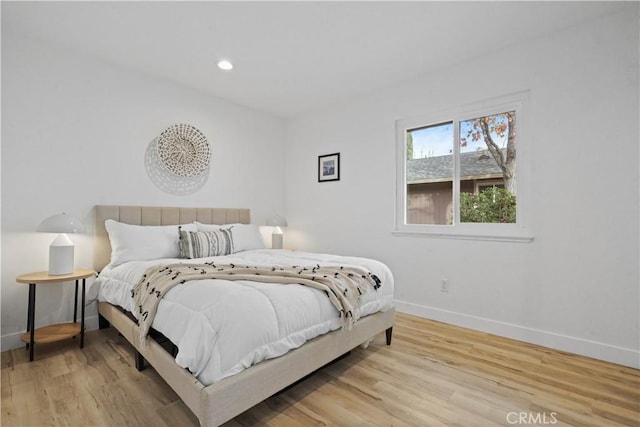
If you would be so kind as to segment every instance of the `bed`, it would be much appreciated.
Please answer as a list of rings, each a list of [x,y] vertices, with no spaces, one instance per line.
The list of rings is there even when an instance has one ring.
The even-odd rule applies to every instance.
[[[251,248],[223,257],[205,258],[212,265],[256,265],[332,266],[336,268],[355,266],[374,272],[376,279],[382,281],[380,288],[362,295],[362,303],[358,308],[358,320],[347,326],[317,289],[295,285],[285,285],[246,281],[206,280],[185,281],[166,293],[157,308],[158,312],[149,335],[142,332],[136,320],[135,306],[127,306],[123,291],[116,286],[119,281],[129,286],[153,264],[196,263],[203,260],[163,259],[138,260],[115,263],[105,222],[155,227],[197,223],[205,228],[207,224],[250,224],[250,211],[245,209],[114,206],[95,206],[94,269],[101,272],[97,283],[100,295],[98,306],[101,327],[114,326],[137,351],[136,366],[141,370],[145,361],[155,369],[197,417],[202,426],[218,426],[358,346],[367,343],[379,333],[386,332],[387,344],[390,344],[395,314],[392,303],[393,278],[385,265],[370,259],[291,251]],[[256,299],[258,305],[249,307],[254,316],[243,316],[255,322],[245,324],[243,320],[234,317],[234,310],[227,309],[228,301],[236,297],[227,294],[229,289],[240,293],[244,305]],[[279,322],[282,312],[298,310],[301,326],[275,325],[275,333],[268,330],[270,312],[275,312]],[[219,303],[213,310],[201,303],[183,302],[184,295],[195,291],[206,294],[217,292],[215,299]],[[209,316],[210,327],[197,326],[187,315],[181,317],[188,303],[188,314],[197,319]],[[279,334],[275,345],[252,342],[270,334]],[[237,329],[251,330],[258,338],[237,339]],[[198,334],[201,339],[182,340],[184,336]],[[247,355],[243,346],[259,349]],[[313,324],[316,311],[322,322]],[[229,355],[236,353],[244,355],[237,360]],[[261,315],[260,304],[269,306]],[[333,310],[333,318],[327,319],[325,315]],[[300,305],[291,305],[291,301],[300,301]],[[167,352],[167,338],[171,344]]]

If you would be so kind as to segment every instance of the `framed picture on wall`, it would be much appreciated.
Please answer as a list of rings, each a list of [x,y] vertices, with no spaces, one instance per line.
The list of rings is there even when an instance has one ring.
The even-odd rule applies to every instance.
[[[334,153],[332,154],[322,155],[318,157],[318,181],[321,182],[332,181],[336,181],[340,179],[340,153]]]

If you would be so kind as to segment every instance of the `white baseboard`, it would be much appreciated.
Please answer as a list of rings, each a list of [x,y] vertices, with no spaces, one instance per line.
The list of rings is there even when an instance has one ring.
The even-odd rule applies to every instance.
[[[638,369],[640,365],[640,351],[583,339],[498,321],[411,303],[395,300],[396,311],[462,327],[539,345],[563,351],[586,356]]]
[[[4,351],[22,347],[26,344],[20,340],[25,331],[20,332],[4,335],[0,339],[0,347],[1,351]],[[98,329],[98,315],[89,317],[85,317],[85,331],[88,331]],[[36,349],[37,352],[37,346]]]

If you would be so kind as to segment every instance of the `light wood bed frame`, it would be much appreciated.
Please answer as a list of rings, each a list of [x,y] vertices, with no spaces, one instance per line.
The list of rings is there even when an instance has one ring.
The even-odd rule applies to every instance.
[[[163,378],[197,417],[202,426],[217,426],[229,420],[354,348],[368,341],[381,332],[386,332],[389,345],[395,314],[394,308],[359,319],[351,330],[338,330],[318,337],[280,357],[261,362],[235,375],[223,379],[209,386],[204,386],[187,370],[177,365],[171,355],[156,341],[147,336],[144,348],[138,347],[139,333],[136,323],[117,307],[105,302],[99,302],[99,315],[117,329]],[[109,263],[111,250],[104,222],[108,219],[135,225],[172,225],[189,223],[195,221],[210,224],[250,223],[250,210],[244,209],[196,208],[119,206],[95,206],[94,249],[94,270],[99,271]]]

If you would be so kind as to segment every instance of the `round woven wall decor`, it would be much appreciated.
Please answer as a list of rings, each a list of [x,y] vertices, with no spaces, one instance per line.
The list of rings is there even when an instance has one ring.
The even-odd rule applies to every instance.
[[[158,154],[157,142],[158,138],[154,138],[148,145],[145,154],[145,168],[150,179],[158,188],[167,193],[181,196],[186,195],[193,194],[204,186],[208,180],[210,168],[206,168],[205,172],[197,176],[191,177],[182,177],[170,172],[163,164]]]
[[[188,124],[175,124],[164,130],[157,139],[157,147],[159,160],[168,171],[178,176],[188,178],[198,176],[204,173],[208,168],[211,154],[209,144],[205,136],[196,128]]]

